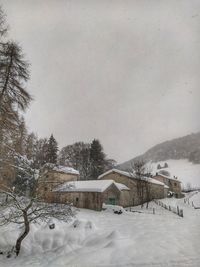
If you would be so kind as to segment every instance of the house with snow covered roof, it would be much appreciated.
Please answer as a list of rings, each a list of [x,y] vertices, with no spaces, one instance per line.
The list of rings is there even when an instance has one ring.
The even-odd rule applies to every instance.
[[[129,204],[128,202],[126,203],[130,206],[138,205],[148,200],[154,199],[158,199],[163,198],[167,196],[168,187],[162,182],[158,180],[154,179],[150,177],[144,177],[140,180],[135,177],[134,174],[129,172],[123,171],[116,169],[112,169],[102,174],[97,178],[100,180],[114,180],[115,182],[123,184],[130,188],[129,195]],[[141,198],[141,188],[142,187],[143,195]]]
[[[49,192],[49,202],[58,203],[72,203],[75,207],[79,208],[83,208],[97,210],[102,210],[103,203],[122,206],[126,205],[127,200],[129,196],[130,189],[126,186],[122,184],[114,182],[113,180],[87,180],[85,181],[74,181],[66,182],[54,188],[50,194]]]
[[[178,178],[174,176],[172,177],[170,173],[168,171],[164,170],[160,170],[160,171],[156,173],[156,175],[152,178],[163,183],[169,188],[168,190],[172,192],[173,192],[175,197],[179,198],[183,197],[183,195],[181,191],[181,182]]]
[[[68,167],[57,165],[51,164],[47,163],[49,164],[45,164],[41,171],[37,182],[38,184],[37,190],[37,194],[43,196],[43,197],[53,190],[54,187],[69,181],[77,181],[79,178],[79,172],[76,170],[70,167]]]

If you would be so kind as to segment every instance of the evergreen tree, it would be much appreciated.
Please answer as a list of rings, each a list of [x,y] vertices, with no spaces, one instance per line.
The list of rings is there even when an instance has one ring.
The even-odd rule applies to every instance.
[[[168,168],[168,166],[167,162],[165,162],[164,167],[164,168]]]
[[[105,157],[106,157],[103,151],[102,145],[100,144],[99,140],[95,139],[94,139],[91,144],[90,153],[91,169],[91,173],[90,178],[93,179],[97,179],[99,175],[103,173],[105,170],[106,165],[106,161]]]
[[[50,163],[56,164],[57,162],[57,158],[58,146],[57,142],[54,137],[53,134],[52,134],[49,139],[48,142],[47,158],[47,162]]]
[[[161,169],[162,168],[160,164],[158,164],[157,167],[157,169]]]
[[[16,176],[15,180],[13,184],[15,187],[15,191],[22,195],[31,196],[34,194],[36,186],[36,180],[38,173],[38,171],[37,170],[32,168],[31,165],[31,161],[28,160],[26,156],[22,156],[19,154],[15,153],[14,157],[15,161]]]
[[[15,43],[11,42],[6,42],[4,43],[0,43],[0,123],[2,127],[8,128],[14,125],[18,118],[18,113],[17,115],[18,110],[24,111],[27,107],[31,100],[31,96],[27,91],[25,87],[25,83],[29,78],[28,63],[24,60],[24,56],[23,56],[21,47]]]
[[[24,56],[21,48],[17,43],[9,41],[6,37],[7,27],[5,20],[5,16],[0,6],[0,177],[2,172],[5,168],[11,170],[15,167],[15,162],[14,153],[22,154],[21,155],[25,153],[25,144],[27,132],[26,131],[26,126],[24,121],[21,117],[21,111],[25,111],[29,104],[31,100],[31,96],[26,89],[26,83],[29,78],[29,64],[24,60]]]

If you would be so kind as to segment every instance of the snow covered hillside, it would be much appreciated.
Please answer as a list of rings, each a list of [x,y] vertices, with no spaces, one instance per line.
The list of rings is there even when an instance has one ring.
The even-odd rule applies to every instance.
[[[158,170],[157,169],[157,165],[159,164],[162,166],[164,166],[165,162],[168,164],[168,168],[162,169],[168,171],[169,171],[172,176],[174,176],[174,175],[178,177],[182,183],[182,186],[186,186],[188,182],[189,183],[190,183],[192,187],[200,187],[200,164],[194,164],[190,162],[186,159],[182,159],[178,160],[171,160],[161,161],[154,163],[150,163],[150,165],[152,165],[154,175]]]
[[[184,217],[182,218],[173,213],[158,206],[153,202],[150,203],[149,209],[137,207],[131,209],[135,212],[126,211],[119,215],[109,211],[98,212],[94,211],[81,209],[78,213],[74,221],[69,224],[57,222],[55,229],[51,230],[46,226],[33,226],[29,236],[25,239],[21,253],[17,258],[6,258],[5,255],[0,255],[0,267],[41,267],[92,266],[135,266],[190,267],[200,267],[200,261],[199,255],[200,247],[200,209],[195,209],[190,205],[184,202],[184,199],[172,199],[161,200],[172,206],[178,205],[184,212]],[[16,230],[14,226],[9,228],[0,228],[0,248],[8,246],[14,242],[16,235]],[[190,201],[194,200],[196,205],[200,205],[200,192],[191,197]],[[152,213],[154,207],[155,214]]]

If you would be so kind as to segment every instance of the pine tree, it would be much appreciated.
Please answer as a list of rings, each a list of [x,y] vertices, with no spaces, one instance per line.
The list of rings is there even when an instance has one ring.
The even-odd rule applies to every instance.
[[[48,142],[47,160],[48,163],[51,163],[56,164],[57,162],[57,158],[58,146],[57,142],[54,137],[53,134],[52,134],[49,139]]]
[[[91,144],[90,152],[91,168],[91,179],[97,179],[99,175],[103,173],[105,169],[106,164],[105,155],[103,151],[102,145],[100,144],[99,140],[95,139],[94,139]]]
[[[24,111],[27,107],[31,100],[30,94],[26,91],[25,87],[25,83],[29,78],[28,63],[24,59],[22,52],[22,50],[20,46],[13,42],[6,42],[4,43],[0,43],[0,124],[2,127],[9,128],[15,124],[18,118],[17,110],[21,110]]]
[[[168,166],[167,162],[165,162],[164,167],[164,168],[168,168]]]

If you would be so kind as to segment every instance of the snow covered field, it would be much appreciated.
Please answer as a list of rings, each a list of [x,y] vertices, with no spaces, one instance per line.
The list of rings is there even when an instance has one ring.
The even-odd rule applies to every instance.
[[[125,212],[120,215],[107,211],[98,212],[82,209],[78,212],[77,216],[71,224],[61,223],[57,223],[55,229],[51,230],[46,226],[33,226],[30,234],[23,243],[23,247],[19,257],[7,259],[4,255],[0,255],[0,267],[39,266],[46,267],[87,266],[160,266],[185,266],[200,267],[200,261],[199,253],[200,249],[200,209],[195,209],[190,205],[184,203],[183,199],[166,199],[162,201],[173,206],[179,205],[184,211],[184,218],[179,217],[175,214],[164,209],[151,202],[148,210],[137,207],[132,208],[133,212]],[[0,228],[0,248],[10,245],[14,242],[16,235],[16,229],[10,227],[5,229]],[[200,192],[189,198],[200,204]],[[155,215],[151,212],[155,207]]]
[[[164,170],[166,170],[170,172],[172,176],[174,175],[178,177],[181,181],[183,186],[186,186],[188,182],[189,183],[190,183],[192,187],[200,187],[200,164],[194,164],[190,162],[186,159],[183,159],[179,160],[168,160],[151,164],[153,168],[153,171],[154,173],[158,171],[157,169],[157,165],[160,164],[161,164],[162,167],[166,161],[169,167]]]

